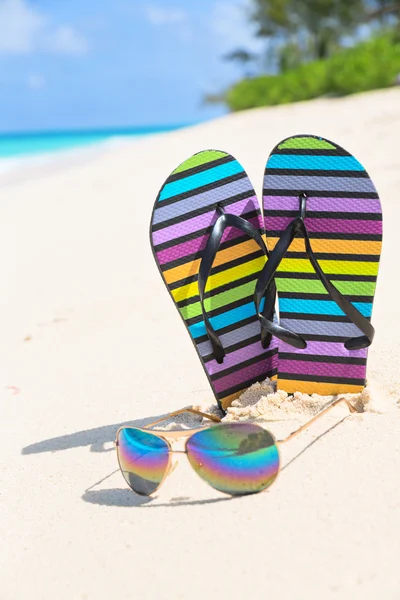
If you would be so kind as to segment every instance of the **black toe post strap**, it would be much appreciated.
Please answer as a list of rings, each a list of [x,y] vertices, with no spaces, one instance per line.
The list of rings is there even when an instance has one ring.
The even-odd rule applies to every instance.
[[[262,298],[268,288],[274,280],[275,274],[290,245],[298,232],[294,224],[294,220],[283,233],[273,251],[269,254],[269,258],[260,274],[256,287],[255,293],[259,299]],[[267,330],[272,335],[296,348],[303,349],[307,347],[306,341],[298,334],[284,328],[270,319],[266,319],[264,315],[258,314],[259,318],[263,328]]]
[[[339,291],[326,276],[320,266],[313,252],[307,228],[304,222],[307,198],[306,194],[300,194],[300,216],[293,220],[287,227],[270,256],[260,275],[256,290],[257,294],[261,296],[273,279],[278,268],[294,238],[301,232],[304,236],[306,252],[313,267],[319,279],[332,299],[352,322],[363,334],[362,336],[351,338],[344,343],[346,349],[351,350],[361,349],[370,346],[373,340],[375,331],[369,320],[360,313]],[[260,316],[263,325],[268,328],[271,333],[283,341],[297,348],[304,349],[307,345],[306,341],[296,333],[288,331],[273,323],[264,323],[264,318]]]
[[[330,296],[351,321],[364,335],[348,339],[344,344],[346,349],[351,350],[356,350],[369,347],[374,339],[375,331],[369,320],[357,309],[353,305],[330,281],[323,272],[312,250],[308,232],[303,220],[301,220],[301,228],[304,234],[306,250],[312,265],[321,282],[324,286]]]
[[[207,334],[213,349],[214,356],[218,363],[222,363],[225,356],[225,352],[220,339],[212,326],[204,305],[204,296],[207,283],[215,258],[220,246],[222,237],[227,227],[234,227],[244,232],[257,243],[266,255],[269,255],[264,241],[258,230],[249,222],[242,218],[232,214],[226,213],[220,204],[217,208],[219,216],[214,225],[206,246],[203,253],[198,276],[198,288],[204,323],[206,328]],[[275,283],[273,282],[265,290],[267,293],[263,313],[268,320],[273,318],[276,294],[276,290]],[[271,340],[271,334],[264,328],[262,328],[262,342],[264,347],[268,346]],[[260,305],[263,295],[256,304],[257,314],[259,314]]]

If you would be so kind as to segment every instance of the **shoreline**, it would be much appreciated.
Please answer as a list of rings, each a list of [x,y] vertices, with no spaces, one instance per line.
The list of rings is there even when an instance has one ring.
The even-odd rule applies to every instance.
[[[95,159],[98,155],[106,153],[115,149],[122,148],[126,145],[139,143],[146,139],[159,135],[165,135],[165,133],[155,133],[146,135],[128,138],[115,136],[107,139],[67,148],[62,148],[52,151],[44,151],[23,155],[4,157],[0,157],[0,187],[9,183],[18,182],[31,175],[43,176],[61,169],[81,164]]]
[[[0,188],[6,175],[7,181],[9,174],[22,176],[34,170],[43,174],[49,173],[49,167],[55,169],[75,164],[89,159],[100,152],[105,152],[129,144],[137,143],[156,136],[166,135],[197,125],[195,124],[184,125],[132,128],[98,129],[33,132],[0,133],[0,147],[3,140],[38,139],[76,138],[76,144],[69,144],[51,149],[22,150],[17,153],[4,154],[0,153]],[[92,136],[92,140],[82,141],[86,136]],[[134,134],[136,128],[138,132]]]

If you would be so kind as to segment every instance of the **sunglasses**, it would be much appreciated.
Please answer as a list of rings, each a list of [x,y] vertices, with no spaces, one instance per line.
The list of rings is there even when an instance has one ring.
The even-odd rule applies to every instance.
[[[345,403],[352,413],[357,411],[345,398],[338,398],[309,421],[284,439],[277,441],[272,434],[259,425],[252,423],[221,423],[220,417],[187,408],[174,412],[163,418],[150,424],[145,428],[123,427],[117,432],[116,444],[119,467],[126,482],[133,491],[139,495],[148,496],[157,491],[169,473],[173,470],[171,459],[173,453],[185,453],[192,468],[202,479],[216,490],[234,496],[257,493],[269,487],[276,479],[280,470],[280,460],[279,447],[306,429],[314,422],[341,403]],[[148,429],[166,420],[189,411],[219,424],[214,426],[187,431],[153,431]],[[175,445],[180,439],[184,442],[182,449],[174,449],[171,444]]]

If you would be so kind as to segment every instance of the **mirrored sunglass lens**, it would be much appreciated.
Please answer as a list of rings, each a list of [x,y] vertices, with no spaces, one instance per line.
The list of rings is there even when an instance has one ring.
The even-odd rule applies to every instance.
[[[158,488],[164,477],[167,471],[169,463],[169,448],[166,442],[153,434],[132,428],[124,428],[119,432],[117,449],[120,468],[125,479],[129,486],[137,493],[143,495],[150,495]]]
[[[261,427],[256,425],[242,423],[240,424],[222,424],[194,434],[187,442],[186,447],[189,460],[194,470],[207,482],[217,490],[233,495],[238,495],[256,493],[270,486],[276,478],[279,471],[279,453],[273,437]]]

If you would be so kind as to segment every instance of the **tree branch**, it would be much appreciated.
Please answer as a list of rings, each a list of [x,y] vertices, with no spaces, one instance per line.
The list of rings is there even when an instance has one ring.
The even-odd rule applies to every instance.
[[[384,16],[398,12],[400,12],[400,3],[396,3],[391,5],[385,6],[367,15],[367,20],[370,21],[374,20],[383,16]]]

